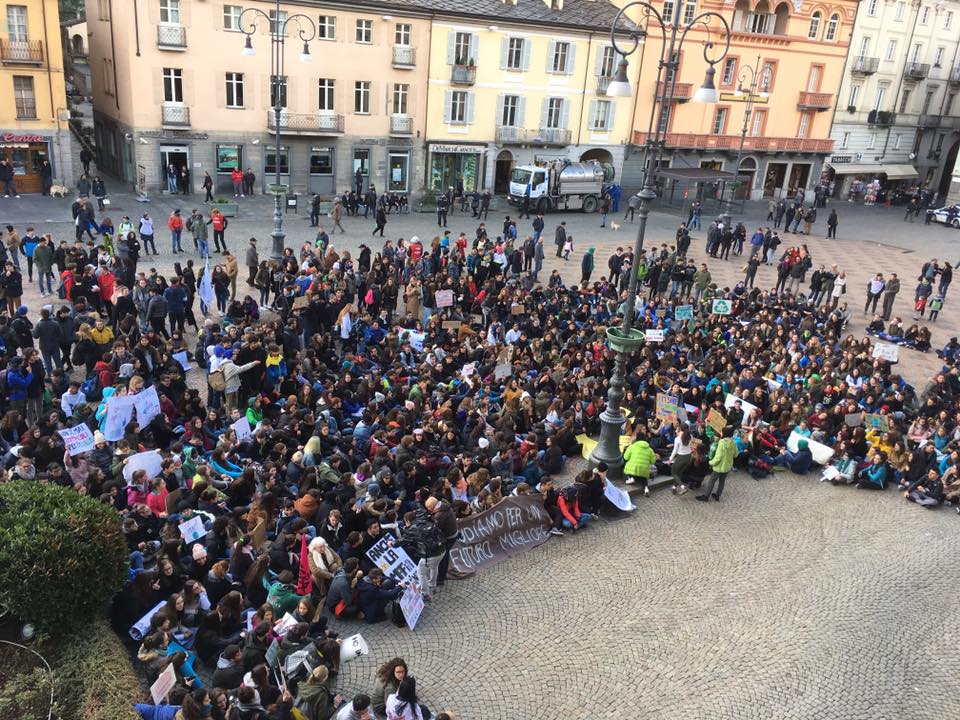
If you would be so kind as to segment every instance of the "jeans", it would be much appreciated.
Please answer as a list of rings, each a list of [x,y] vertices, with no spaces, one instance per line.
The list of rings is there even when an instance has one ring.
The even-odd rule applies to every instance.
[[[235,196],[241,196],[243,188],[241,182],[234,182],[233,185]]]
[[[578,518],[577,527],[579,528],[584,527],[590,523],[594,518],[592,514],[588,513],[582,512]],[[562,522],[563,527],[570,529],[574,526],[565,517]]]
[[[182,230],[172,230],[171,240],[172,252],[182,252],[181,240]]]
[[[198,247],[199,253],[201,258],[209,258],[210,255],[207,241],[204,239],[198,239]]]
[[[708,478],[703,495],[705,497],[709,497],[714,492],[714,487],[718,482],[716,493],[716,499],[719,499],[723,492],[727,475],[727,473],[721,473],[713,472]]]
[[[53,285],[54,276],[52,272],[46,271],[38,271],[38,283],[41,294],[48,293],[53,293],[52,285]]]
[[[226,312],[229,295],[228,293],[221,293],[217,292],[216,295],[216,299],[217,307],[221,314],[223,314]]]
[[[141,238],[144,254],[148,254],[152,251],[154,255],[158,254],[156,248],[153,234],[141,234]]]
[[[8,196],[12,195],[16,196],[18,193],[13,179],[5,180],[5,189],[4,193]]]
[[[51,352],[41,350],[42,359],[47,373],[52,373],[54,363],[58,369],[64,369],[59,347],[55,347]]]
[[[168,191],[172,194],[177,194],[177,178],[174,176],[168,176]]]
[[[418,576],[421,592],[427,596],[431,596],[436,592],[440,562],[443,558],[443,554],[432,556],[433,557],[423,558],[419,561],[417,568]]]
[[[221,244],[224,252],[227,248],[225,240],[225,230],[214,230],[213,236],[214,234],[215,247],[218,252],[221,251]]]

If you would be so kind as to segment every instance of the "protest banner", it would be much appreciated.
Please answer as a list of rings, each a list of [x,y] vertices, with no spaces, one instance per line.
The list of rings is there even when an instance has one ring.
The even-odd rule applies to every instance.
[[[665,318],[668,312],[667,308],[657,308],[655,311],[655,317],[660,318]]]
[[[450,552],[450,565],[455,575],[464,576],[511,556],[519,554],[544,543],[550,538],[551,518],[544,508],[542,499],[539,495],[529,496],[509,496],[489,510],[470,516],[459,521],[459,538]]]
[[[162,458],[158,450],[152,450],[129,456],[123,467],[123,477],[129,483],[132,479],[134,472],[138,470],[145,470],[148,479],[152,479],[160,475],[161,469]]]
[[[172,662],[160,674],[157,679],[150,688],[151,695],[154,705],[158,705],[165,701],[168,695],[177,683],[176,669]]]
[[[721,434],[727,423],[726,419],[720,412],[715,409],[710,409],[706,418],[706,424],[716,432],[714,433]]]
[[[872,413],[868,413],[865,417],[866,426],[871,429],[874,429],[882,433],[889,432],[889,420],[887,416],[880,414]]]
[[[647,329],[645,332],[645,341],[650,342],[662,342],[664,339],[664,329]]]
[[[60,435],[64,442],[65,447],[70,456],[75,456],[82,453],[92,451],[95,445],[93,433],[86,424],[80,424],[72,428],[58,430],[58,434]]]
[[[691,320],[693,317],[693,305],[682,305],[676,307],[674,313],[674,317],[676,321],[685,320]]]
[[[712,305],[712,313],[718,315],[728,315],[731,313],[732,307],[731,301],[724,299],[714,299]]]
[[[590,456],[599,442],[585,434],[576,435],[576,440],[581,444],[582,448],[581,456],[586,460],[590,460]],[[619,443],[621,454],[632,443],[632,437],[628,435],[620,435]]]
[[[379,541],[369,549],[366,554],[370,561],[380,568],[383,573],[399,583],[417,583],[417,566],[402,547],[400,547],[393,535],[389,533],[384,533]]]
[[[513,371],[511,363],[507,362],[496,364],[494,373],[494,377],[497,381],[511,376]]]
[[[446,320],[441,323],[442,329],[447,330],[451,330],[458,331],[461,327],[463,321],[457,320]]]
[[[443,308],[452,307],[454,302],[454,295],[452,290],[440,290],[435,292],[435,303],[437,308]]]
[[[252,436],[253,432],[248,419],[246,417],[242,417],[232,425],[237,437],[237,442],[242,442]]]
[[[893,363],[898,362],[898,354],[899,350],[898,346],[888,343],[876,342],[873,349],[872,354],[872,358],[883,359]]]
[[[172,356],[180,365],[185,372],[190,371],[193,367],[189,360],[189,356],[187,351],[182,351],[173,354]]]
[[[607,479],[605,482],[604,495],[614,506],[623,511],[633,511],[635,507],[630,500],[627,492],[617,487]]]
[[[679,416],[681,411],[679,398],[663,393],[658,393],[656,397],[656,417],[671,422]]]
[[[399,602],[400,606],[409,629],[413,631],[424,608],[424,602],[422,594],[416,584],[410,584],[401,596]]]
[[[142,431],[161,412],[158,394],[155,386],[150,386],[131,396],[137,415],[137,421]]]
[[[788,438],[786,445],[787,449],[792,452],[796,452],[800,449],[798,444],[800,440],[806,440],[808,444],[808,448],[811,452],[814,462],[820,465],[826,465],[834,455],[834,451],[829,447],[811,439],[803,436],[793,431]]]
[[[361,634],[357,633],[344,639],[340,648],[340,659],[341,663],[348,662],[360,656],[366,656],[369,652],[368,646]]]
[[[418,352],[422,352],[423,348],[423,343],[426,336],[425,334],[412,331],[409,331],[404,334],[404,339],[409,342],[411,347]]]
[[[190,519],[180,524],[178,528],[186,544],[190,544],[199,540],[205,537],[207,532],[204,526],[202,516],[196,515]]]
[[[134,406],[133,399],[129,397],[118,397],[114,396],[107,399],[106,410],[102,430],[104,436],[108,441],[115,442],[123,438],[125,428],[132,418]]]

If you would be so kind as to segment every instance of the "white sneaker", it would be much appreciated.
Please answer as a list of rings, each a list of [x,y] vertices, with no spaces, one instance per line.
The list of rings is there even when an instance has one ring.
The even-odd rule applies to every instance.
[[[644,495],[645,497],[649,497],[651,493],[649,487],[645,487],[644,490]]]
[[[552,535],[559,536],[563,536],[564,534],[562,530],[555,528],[551,528],[549,532]]]
[[[630,477],[625,480],[625,484],[630,485],[634,484],[636,482],[634,478]]]
[[[681,495],[685,494],[688,490],[687,486],[685,485],[680,485],[680,487],[677,494]]]

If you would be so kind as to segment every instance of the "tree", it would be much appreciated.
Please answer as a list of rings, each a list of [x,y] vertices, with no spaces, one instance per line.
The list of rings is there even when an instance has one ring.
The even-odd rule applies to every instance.
[[[66,20],[85,15],[85,0],[59,0],[59,12],[61,20]]]
[[[104,612],[113,595],[121,588],[128,572],[128,552],[119,517],[113,508],[63,487],[42,483],[17,481],[0,485],[0,609],[37,626],[41,631],[53,634],[65,633],[87,623]]]

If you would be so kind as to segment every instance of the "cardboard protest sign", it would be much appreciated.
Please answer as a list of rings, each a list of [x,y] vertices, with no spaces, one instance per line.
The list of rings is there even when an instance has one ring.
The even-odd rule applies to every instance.
[[[182,351],[173,354],[172,356],[180,365],[185,372],[190,371],[193,367],[189,360],[188,351]]]
[[[299,296],[294,299],[292,307],[293,311],[306,309],[309,307],[310,299],[306,296]]]
[[[462,322],[458,320],[449,320],[441,322],[442,329],[447,330],[459,330],[462,324]]]
[[[246,417],[242,417],[231,425],[236,433],[238,443],[241,442],[252,436],[253,432],[248,419]]]
[[[424,608],[424,602],[422,594],[415,584],[411,584],[406,588],[399,601],[400,606],[409,629],[413,631]]]
[[[794,430],[787,439],[786,448],[792,452],[796,452],[800,449],[798,444],[800,440],[806,440],[808,444],[808,448],[811,452],[814,462],[820,465],[824,465],[828,463],[835,453],[831,448],[809,438],[805,438]]]
[[[657,308],[655,311],[655,317],[660,318],[664,318],[667,316],[668,310],[665,308]]]
[[[706,424],[711,428],[719,435],[722,434],[723,429],[726,427],[727,421],[725,417],[720,412],[715,409],[710,409],[706,418]]]
[[[276,665],[280,650],[280,645],[277,639],[274,639],[265,654],[265,658],[268,665],[272,668],[276,666]]]
[[[525,306],[522,304],[516,304],[511,307],[511,315],[522,315],[525,311]]]
[[[72,456],[91,451],[95,446],[93,433],[86,424],[80,424],[72,428],[58,430],[58,434],[62,437],[67,452]]]
[[[437,308],[444,308],[453,306],[454,300],[454,295],[452,290],[440,290],[435,292],[435,302]]]
[[[404,339],[409,342],[411,347],[418,352],[423,351],[423,343],[426,336],[425,334],[412,331],[409,331],[404,334]]]
[[[682,305],[676,307],[674,311],[674,318],[679,321],[682,320],[689,320],[693,318],[693,305]]]
[[[386,575],[399,583],[416,583],[418,579],[417,574],[417,567],[407,553],[396,541],[393,535],[389,533],[384,533],[379,541],[372,546],[366,553],[367,557]]]
[[[627,492],[617,487],[607,479],[605,483],[604,493],[605,497],[616,507],[620,510],[625,511],[633,511],[635,507],[630,500]]]
[[[125,426],[132,420],[134,405],[132,397],[113,397],[107,399],[106,412],[102,428],[103,435],[108,441],[115,442],[123,438]]]
[[[137,422],[143,430],[161,411],[159,398],[155,387],[151,386],[144,389],[132,396],[132,400],[137,413]]]
[[[499,363],[495,366],[494,377],[497,381],[511,376],[513,371],[511,363],[507,362]]]
[[[459,521],[459,538],[450,552],[450,567],[460,576],[467,575],[508,557],[519,554],[544,543],[550,538],[549,530],[552,526],[552,520],[544,508],[542,499],[539,495],[531,496],[509,496],[492,508]]]
[[[889,432],[889,420],[887,416],[880,414],[870,413],[865,415],[865,423],[868,428],[877,430],[882,433]]]
[[[861,412],[856,412],[854,413],[849,413],[845,414],[844,420],[846,426],[851,427],[857,427],[862,425],[864,421]]]
[[[190,544],[199,540],[206,536],[206,530],[204,526],[202,517],[196,514],[195,516],[179,525],[178,528],[186,544]]]
[[[154,705],[158,705],[165,701],[168,695],[175,685],[177,681],[176,670],[173,664],[169,664],[159,676],[150,689],[151,695]]]
[[[728,315],[731,313],[732,307],[731,301],[724,299],[714,299],[712,305],[712,313],[718,315]]]
[[[340,649],[340,659],[341,663],[348,662],[360,656],[366,656],[369,652],[368,646],[361,634],[358,633],[343,640]]]
[[[889,343],[877,342],[874,346],[872,354],[872,358],[883,359],[893,363],[898,362],[898,356],[899,350],[898,346]]]
[[[663,393],[658,393],[656,397],[656,417],[671,422],[681,414],[680,401],[678,397],[673,396]]]
[[[128,456],[129,457],[123,467],[123,477],[129,483],[132,479],[134,472],[138,470],[145,470],[148,479],[153,479],[160,475],[161,469],[162,457],[157,449]]]

